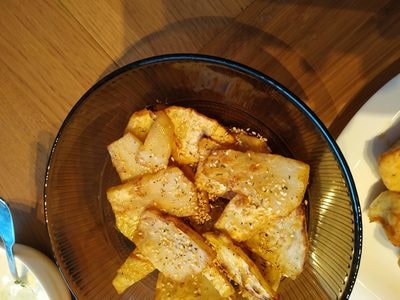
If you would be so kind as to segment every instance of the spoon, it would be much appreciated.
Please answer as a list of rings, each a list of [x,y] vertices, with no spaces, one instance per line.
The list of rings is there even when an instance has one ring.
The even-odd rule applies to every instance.
[[[6,252],[7,257],[10,271],[13,276],[15,280],[18,280],[18,275],[17,271],[14,257],[13,252],[13,248],[15,241],[15,236],[13,222],[11,213],[9,207],[5,201],[0,197],[0,237],[3,241]]]

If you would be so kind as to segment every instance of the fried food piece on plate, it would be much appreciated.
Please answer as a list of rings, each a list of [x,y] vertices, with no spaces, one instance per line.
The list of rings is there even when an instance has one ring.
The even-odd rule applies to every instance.
[[[400,192],[400,140],[392,146],[389,150],[380,155],[378,162],[379,170],[383,182],[388,189],[393,191]]]
[[[205,267],[212,263],[215,256],[214,251],[207,245],[202,237],[196,232],[177,218],[161,214],[159,211],[151,210],[146,210],[142,215],[135,235],[133,241],[139,250],[152,264],[156,268],[167,277],[176,281],[183,281],[187,280],[203,271]]]
[[[392,191],[384,191],[372,202],[368,210],[368,216],[371,222],[378,222],[382,225],[387,236],[391,243],[395,246],[400,247],[400,193]]]

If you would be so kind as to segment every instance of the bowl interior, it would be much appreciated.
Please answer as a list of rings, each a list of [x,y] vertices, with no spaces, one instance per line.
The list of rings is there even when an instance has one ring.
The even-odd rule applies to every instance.
[[[131,113],[140,109],[173,104],[192,107],[230,127],[234,126],[256,132],[268,138],[268,143],[274,152],[305,161],[311,165],[310,183],[307,194],[308,231],[310,244],[309,254],[304,271],[297,280],[283,280],[279,291],[282,299],[326,299],[347,297],[351,291],[358,268],[361,236],[361,225],[357,196],[348,170],[336,145],[319,121],[303,104],[279,85],[263,75],[236,64],[208,57],[196,56],[168,56],[150,59],[129,65],[113,73],[98,83],[78,102],[65,121],[55,142],[49,164],[45,190],[46,212],[48,229],[56,259],[73,293],[79,298],[96,298],[99,294],[108,299],[119,298],[111,284],[117,270],[135,246],[115,229],[113,213],[105,195],[106,189],[120,182],[108,156],[106,145],[121,137]],[[154,295],[156,272],[132,287],[122,295],[121,299],[152,299]]]

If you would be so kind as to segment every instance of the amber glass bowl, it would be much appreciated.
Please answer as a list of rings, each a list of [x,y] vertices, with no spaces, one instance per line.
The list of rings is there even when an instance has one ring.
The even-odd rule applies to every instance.
[[[79,299],[152,299],[154,295],[156,272],[133,286],[121,296],[117,295],[111,283],[119,267],[135,246],[115,229],[113,213],[105,195],[105,189],[120,182],[110,162],[106,147],[111,142],[121,137],[130,115],[135,111],[148,107],[173,104],[192,107],[229,127],[234,126],[255,131],[268,138],[270,146],[274,152],[293,157],[311,165],[310,182],[306,196],[308,231],[310,247],[304,271],[297,280],[284,279],[279,290],[282,299],[347,299],[354,285],[360,260],[362,231],[360,208],[355,187],[348,167],[336,143],[317,116],[300,100],[283,86],[267,76],[238,63],[215,57],[187,54],[175,54],[150,58],[129,64],[108,75],[93,86],[77,103],[66,118],[55,140],[49,160],[44,192],[48,231],[57,263],[73,294]]]

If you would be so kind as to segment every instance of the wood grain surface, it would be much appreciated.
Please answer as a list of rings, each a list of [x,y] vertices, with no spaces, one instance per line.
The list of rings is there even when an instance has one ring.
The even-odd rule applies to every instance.
[[[317,114],[336,137],[361,105],[383,85],[400,72],[400,2],[385,0],[368,1],[248,0],[154,0],[150,1],[122,0],[89,0],[85,1],[65,0],[2,0],[0,4],[0,193],[11,205],[16,225],[17,241],[34,247],[51,256],[44,218],[42,194],[46,165],[51,145],[64,118],[82,94],[107,73],[129,62],[154,55],[178,52],[206,53],[232,59],[264,72],[286,86],[306,102]]]

